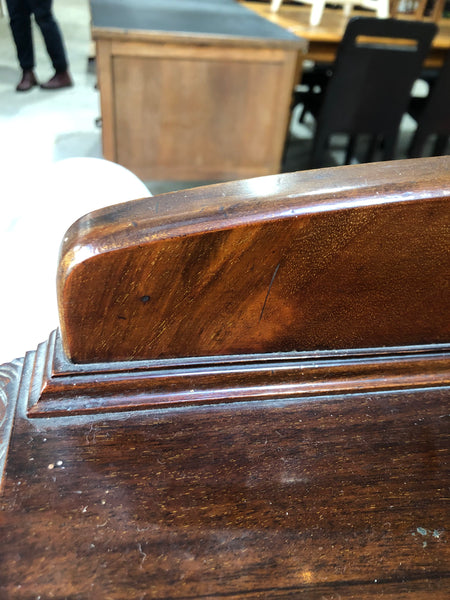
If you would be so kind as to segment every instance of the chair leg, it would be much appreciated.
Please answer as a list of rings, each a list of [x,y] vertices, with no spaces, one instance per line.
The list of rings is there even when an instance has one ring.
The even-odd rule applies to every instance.
[[[365,162],[368,163],[373,161],[378,142],[378,136],[373,134],[370,138],[365,156]]]
[[[343,12],[345,17],[350,17],[351,12],[353,7],[353,3],[349,1],[346,1],[343,6]]]
[[[397,139],[397,135],[389,135],[385,137],[384,142],[384,153],[383,151],[384,156],[384,160],[393,160],[396,146]]]
[[[408,149],[408,157],[413,158],[417,158],[422,157],[423,153],[423,148],[427,139],[428,135],[426,132],[419,130],[421,129],[416,129],[415,133]]]
[[[320,24],[325,6],[325,0],[314,0],[312,6],[310,17],[310,26],[316,26]]]
[[[305,106],[303,103],[298,119],[298,122],[300,123],[304,122],[303,121],[306,113]]]
[[[441,156],[445,154],[449,136],[445,135],[438,135],[435,142],[433,150],[433,155],[436,156]]]
[[[270,11],[274,13],[278,11],[281,5],[283,0],[272,0],[271,2]]]
[[[327,133],[316,129],[316,134],[315,132],[312,148],[309,166],[309,168],[316,168],[320,167],[323,160],[323,155],[328,145],[328,137],[329,137]]]
[[[390,7],[389,0],[378,0],[377,14],[378,18],[388,18],[390,13]]]
[[[284,172],[286,166],[289,147],[290,145],[290,136],[289,132],[287,132],[284,143],[281,162],[281,172]]]
[[[354,153],[354,149],[357,135],[350,135],[347,147],[345,159],[345,163],[346,165],[350,164],[352,158]]]

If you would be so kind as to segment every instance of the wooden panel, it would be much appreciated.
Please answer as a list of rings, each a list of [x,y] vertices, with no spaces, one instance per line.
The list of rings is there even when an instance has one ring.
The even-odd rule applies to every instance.
[[[283,51],[255,51],[241,48],[234,59],[233,52],[213,61],[210,48],[203,52],[198,49],[191,57],[183,51],[176,61],[171,55],[152,58],[115,56],[113,60],[113,74],[115,90],[115,118],[117,153],[117,161],[134,172],[143,179],[222,179],[252,175],[275,173],[279,168],[287,122],[289,101],[295,73],[295,53],[288,54]]]
[[[66,236],[59,276],[60,317],[65,351],[74,362],[84,362],[258,353],[442,343],[449,342],[448,273],[442,266],[448,262],[449,235],[450,157],[363,165],[262,178],[184,191],[106,209],[83,218]]]

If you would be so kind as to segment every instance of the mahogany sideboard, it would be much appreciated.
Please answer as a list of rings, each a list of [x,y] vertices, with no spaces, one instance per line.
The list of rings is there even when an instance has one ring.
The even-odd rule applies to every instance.
[[[128,168],[143,180],[223,180],[277,173],[280,169],[285,137],[289,120],[292,91],[297,79],[298,50],[304,43],[293,34],[267,21],[233,0],[124,0],[119,3],[112,0],[91,0],[92,18],[92,36],[95,41],[101,103],[103,156]]]
[[[344,167],[258,178],[172,193],[101,209],[80,219],[67,231],[61,249],[57,283],[61,327],[34,351],[0,368],[0,594],[1,600],[62,599],[80,600],[295,599],[319,600],[448,599],[450,585],[448,539],[449,505],[449,325],[448,281],[450,157]]]

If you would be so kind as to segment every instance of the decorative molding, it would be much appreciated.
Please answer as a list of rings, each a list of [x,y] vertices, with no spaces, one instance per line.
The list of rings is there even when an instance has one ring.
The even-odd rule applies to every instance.
[[[59,336],[53,331],[47,343],[38,347],[29,395],[28,417],[70,416],[186,406],[288,398],[301,398],[344,394],[439,387],[450,382],[449,346],[439,345],[417,347],[368,349],[344,351],[227,356],[198,359],[185,359],[76,365],[69,362],[63,353]]]
[[[2,476],[8,448],[16,402],[19,383],[23,365],[23,359],[16,359],[10,363],[0,365],[0,488],[1,486]]]

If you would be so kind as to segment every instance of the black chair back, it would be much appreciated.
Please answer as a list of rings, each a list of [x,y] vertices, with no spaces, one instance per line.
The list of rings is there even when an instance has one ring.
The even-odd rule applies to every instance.
[[[334,133],[350,134],[350,147],[354,143],[356,134],[369,134],[372,138],[367,160],[371,160],[377,142],[383,139],[384,159],[389,160],[393,155],[398,131],[403,114],[407,111],[412,86],[418,75],[438,27],[433,23],[359,17],[350,20],[337,54],[332,77],[327,87],[317,122],[311,161],[313,167],[320,165],[330,135]],[[349,147],[346,162],[350,161],[352,151]]]
[[[409,150],[410,157],[421,157],[423,154],[424,146],[430,134],[437,134],[436,142],[432,151],[433,155],[440,155],[445,153],[450,133],[450,51],[449,51],[443,66],[435,82],[432,84],[428,97],[425,99],[418,98],[413,100],[410,106],[410,113],[417,120],[418,125]]]

